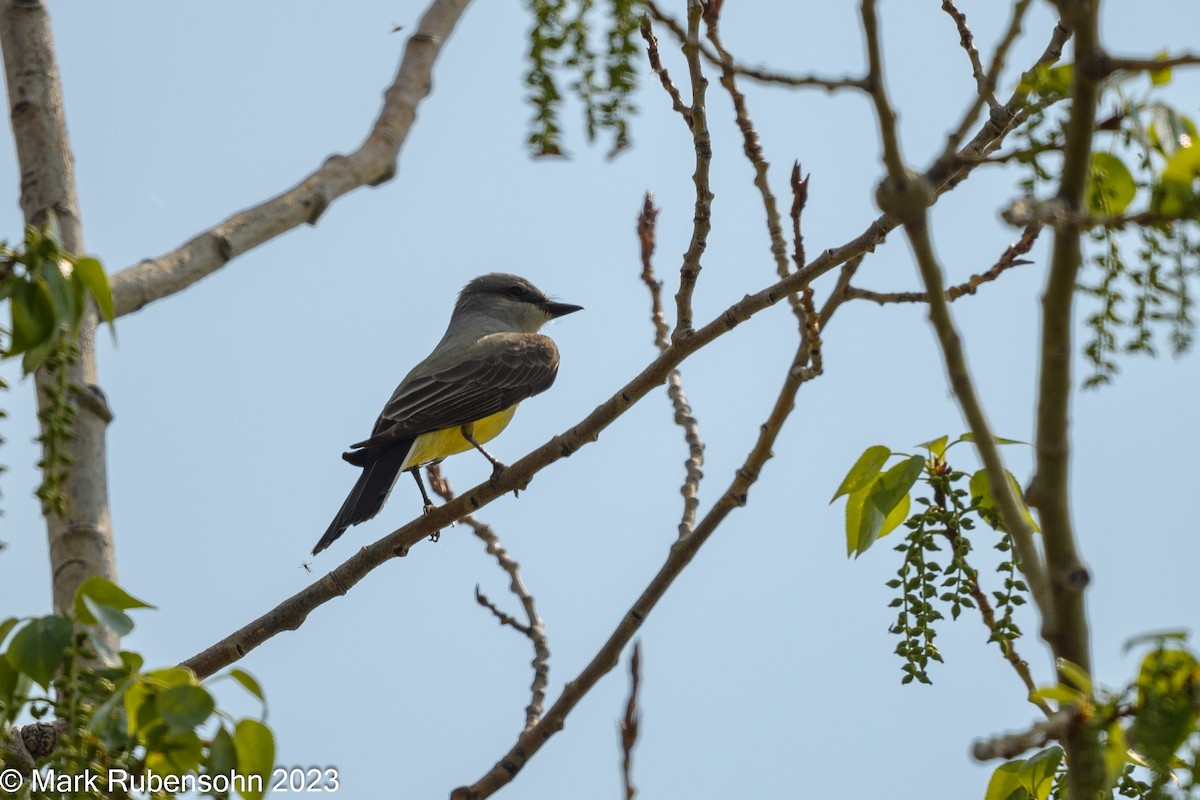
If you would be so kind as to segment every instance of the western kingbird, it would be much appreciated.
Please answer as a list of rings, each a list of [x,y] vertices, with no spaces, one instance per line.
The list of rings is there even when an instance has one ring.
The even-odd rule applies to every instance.
[[[493,464],[493,478],[505,467],[481,447],[507,427],[520,401],[548,389],[555,380],[560,354],[551,338],[536,332],[551,319],[581,310],[580,306],[554,302],[530,282],[513,274],[492,273],[475,278],[462,289],[444,336],[431,353],[405,376],[380,414],[370,437],[351,446],[342,458],[363,471],[333,521],[312,551],[314,555],[327,547],[349,527],[376,516],[401,472],[410,471],[418,483],[427,511],[433,507],[419,474],[419,468],[473,448],[478,450]]]

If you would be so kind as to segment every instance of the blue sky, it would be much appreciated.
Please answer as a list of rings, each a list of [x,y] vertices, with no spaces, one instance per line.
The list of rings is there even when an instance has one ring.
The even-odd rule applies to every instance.
[[[112,511],[121,584],[154,605],[125,644],[164,666],[188,657],[267,610],[420,510],[412,482],[400,483],[383,513],[301,568],[356,476],[338,454],[365,434],[397,381],[440,337],[456,291],[474,275],[495,270],[521,273],[558,298],[587,308],[550,326],[563,358],[556,386],[526,403],[491,452],[510,462],[580,420],[654,356],[633,224],[646,189],[660,205],[657,271],[671,289],[692,226],[691,137],[645,74],[631,150],[609,163],[567,109],[569,159],[533,161],[526,154],[522,74],[528,15],[518,3],[474,3],[444,51],[392,182],[339,199],[320,220],[255,250],[185,292],[119,321],[117,344],[101,339],[101,380],[117,416],[108,434]],[[1027,724],[1038,713],[974,617],[943,627],[933,687],[901,687],[885,584],[900,564],[887,545],[847,562],[840,503],[826,504],[848,466],[871,443],[913,453],[917,442],[963,431],[923,308],[852,303],[840,309],[825,337],[825,376],[806,386],[747,507],[731,515],[643,626],[642,734],[634,774],[643,797],[820,796],[982,796],[988,772],[967,757],[972,739]],[[142,3],[118,6],[51,2],[87,246],[113,271],[165,252],[236,211],[277,193],[365,136],[422,7],[419,3]],[[440,796],[481,776],[511,745],[520,729],[531,677],[529,644],[474,604],[474,585],[511,610],[506,578],[464,527],[393,562],[240,662],[266,686],[281,765],[338,766],[347,797]],[[1196,359],[1125,360],[1115,386],[1075,397],[1074,505],[1082,552],[1095,577],[1089,599],[1099,682],[1120,686],[1137,668],[1120,643],[1148,629],[1197,626],[1199,547],[1187,499],[1194,490]],[[521,565],[550,635],[552,700],[594,653],[661,563],[675,535],[686,450],[663,390],[645,399],[592,444],[537,476],[527,492],[492,503],[481,515]],[[862,96],[744,87],[781,197],[793,158],[812,176],[804,231],[810,256],[858,235],[874,216],[873,188],[882,173],[871,106]],[[766,416],[794,351],[794,320],[782,305],[756,317],[683,365],[683,381],[707,446],[701,514],[727,485]],[[1047,249],[1041,241],[1026,265],[954,307],[993,428],[1002,436],[1031,441],[1039,299]],[[974,89],[954,28],[936,4],[881,3],[889,83],[908,160],[927,165]],[[698,322],[774,280],[768,238],[728,101],[712,76],[714,226],[695,300]],[[743,60],[798,72],[857,73],[864,59],[855,3],[728,3],[721,22],[726,45]],[[6,614],[44,614],[49,603],[48,560],[35,500],[32,388],[26,380],[4,396],[3,503],[0,608]],[[608,798],[619,793],[617,726],[628,686],[624,658],[502,796]],[[1014,175],[996,170],[975,175],[932,210],[936,247],[952,282],[986,269],[1017,235],[997,214],[1016,193]],[[1200,5],[1177,1],[1108,4],[1103,41],[1118,54],[1194,48]],[[895,235],[864,263],[860,284],[880,290],[915,289],[920,281],[903,238]],[[0,142],[0,231],[12,240],[21,228],[12,140]],[[1053,24],[1048,3],[1036,3],[1009,63],[1025,66],[1043,49]],[[962,2],[986,55],[1005,23],[997,3]],[[1051,680],[1049,657],[1028,617],[1020,649],[1040,683]],[[487,478],[485,461],[468,453],[443,465],[459,490]],[[1179,71],[1170,98],[1195,116],[1198,78]],[[678,82],[686,75],[677,49],[662,35],[664,57]],[[1030,452],[1009,448],[1010,470],[1028,480]],[[230,709],[252,714],[255,706],[230,688],[221,694]],[[986,574],[994,557],[985,536],[975,547]]]

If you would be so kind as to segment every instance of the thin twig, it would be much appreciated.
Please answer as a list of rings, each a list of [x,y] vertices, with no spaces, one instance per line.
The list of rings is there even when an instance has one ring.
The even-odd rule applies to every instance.
[[[777,273],[781,279],[789,275],[788,248],[783,233],[782,220],[769,181],[769,164],[765,159],[760,141],[749,114],[744,94],[738,89],[734,69],[734,58],[723,45],[720,37],[715,12],[705,16],[708,21],[707,36],[718,54],[722,71],[721,84],[729,94],[734,107],[736,123],[743,136],[743,151],[755,172],[754,183],[762,199],[772,255],[774,260]],[[804,310],[797,295],[790,295],[788,299],[800,327],[804,327]]]
[[[680,490],[685,502],[677,534],[682,538],[690,534],[694,526],[699,500],[699,485],[703,477],[704,450],[705,446],[700,436],[698,424],[683,390],[680,371],[675,368],[667,378],[667,389],[674,411],[674,422],[683,429],[689,454],[685,464],[685,478]],[[665,352],[669,345],[668,330],[664,317],[661,300],[661,282],[654,277],[652,258],[656,244],[656,221],[658,210],[653,205],[653,194],[647,192],[637,226],[642,262],[641,278],[651,294],[651,319],[655,329],[655,343],[660,352]]]
[[[535,600],[525,585],[520,573],[520,566],[500,544],[493,528],[468,514],[461,519],[486,546],[487,551],[510,577],[510,590],[520,600],[528,623],[524,624],[502,611],[483,594],[477,583],[475,593],[477,602],[490,610],[502,625],[507,625],[522,633],[531,641],[534,651],[533,665],[534,675],[531,685],[531,700],[526,709],[526,729],[533,727],[541,718],[548,682],[550,653],[542,619],[537,611]],[[432,490],[447,503],[455,499],[455,495],[448,480],[442,473],[438,464],[426,468]]]
[[[707,237],[711,229],[711,209],[714,196],[709,184],[709,172],[712,153],[711,140],[707,124],[706,98],[707,80],[704,76],[699,52],[698,33],[703,7],[700,0],[688,0],[688,38],[682,46],[688,64],[692,91],[691,118],[690,127],[693,137],[695,160],[693,179],[696,197],[692,236],[680,269],[680,284],[676,296],[677,314],[673,340],[690,335],[693,330],[693,314],[692,299],[701,268],[701,258],[707,246]]]
[[[985,75],[984,85],[954,131],[948,138],[943,153],[945,157],[957,151],[986,103],[994,113],[1001,112],[1002,108],[995,98],[994,91],[1000,75],[1003,70],[1008,51],[1021,33],[1021,23],[1033,0],[1018,0],[1013,6],[1012,15],[1007,29],[997,46]]]
[[[796,88],[819,88],[831,92],[846,89],[866,90],[864,79],[851,77],[831,78],[810,75],[798,75],[782,73],[761,67],[754,67],[734,62],[732,68],[735,73],[765,84],[773,84]],[[646,0],[645,5],[653,19],[665,26],[679,43],[686,44],[689,40],[689,34],[680,23],[660,8],[654,0]],[[711,64],[718,67],[722,67],[722,58],[697,40],[697,46],[701,55]]]
[[[640,643],[635,640],[630,659],[630,675],[631,679],[630,690],[623,719],[620,724],[620,735],[623,758],[622,763],[622,776],[625,800],[633,800],[637,792],[632,781],[632,755],[638,736],[640,715],[637,702],[640,682]]]
[[[946,290],[946,299],[952,302],[964,296],[975,294],[980,286],[997,279],[1004,272],[1014,267],[1034,263],[1028,260],[1019,258],[1030,250],[1042,228],[1041,223],[1033,223],[1027,227],[1018,241],[1010,245],[995,264],[985,272],[972,275],[969,279]],[[898,292],[886,293],[869,290],[851,285],[843,285],[834,290],[842,292],[844,300],[857,299],[871,300],[879,304],[900,303],[929,303],[929,292]]]
[[[998,633],[994,610],[986,593],[980,584],[979,573],[967,562],[965,554],[959,552],[959,545],[964,540],[957,524],[949,525],[943,532],[950,544],[950,550],[955,556],[965,576],[968,591],[992,640],[996,641],[1003,654],[1026,687],[1030,701],[1049,718],[1054,710],[1042,699],[1034,694],[1037,688],[1026,662],[1020,657],[1011,638],[1003,633]],[[934,503],[940,508],[947,509],[947,497],[940,484],[935,484]],[[936,465],[941,475],[949,474],[951,470],[948,463],[939,458]]]
[[[972,67],[972,73],[976,83],[979,96],[985,100],[989,106],[993,108],[1000,105],[994,93],[994,87],[982,65],[979,53],[974,44],[973,35],[968,25],[966,17],[955,5],[953,0],[943,0],[942,9],[951,17],[955,24],[960,37],[960,45],[967,55]]]
[[[659,78],[661,84],[672,101],[672,108],[683,116],[690,130],[691,126],[691,111],[684,103],[679,91],[672,81],[666,68],[662,63],[657,41],[648,18],[643,17],[640,27],[640,32],[647,44],[647,53],[651,68]]]

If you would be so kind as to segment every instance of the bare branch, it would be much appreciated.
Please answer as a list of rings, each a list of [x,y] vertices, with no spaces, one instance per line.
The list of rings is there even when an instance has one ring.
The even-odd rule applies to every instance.
[[[973,76],[976,82],[978,94],[991,107],[997,107],[999,103],[994,92],[994,87],[982,65],[978,50],[974,47],[973,35],[967,23],[966,16],[957,8],[952,0],[943,0],[942,9],[951,17],[955,24],[960,37],[960,45],[967,55],[971,64]]]
[[[519,563],[512,559],[501,545],[492,526],[480,521],[470,514],[460,520],[468,525],[479,539],[485,543],[488,553],[494,557],[499,565],[510,577],[510,590],[521,602],[528,624],[523,624],[500,610],[476,587],[476,599],[479,604],[489,609],[502,625],[509,625],[530,639],[534,650],[534,657],[531,663],[534,669],[534,677],[531,686],[531,699],[526,711],[526,730],[536,724],[541,717],[548,683],[550,652],[543,622],[537,610],[535,600],[525,585],[521,576]],[[455,496],[448,480],[442,473],[438,464],[426,467],[431,487],[445,502],[452,501]]]
[[[647,53],[651,67],[657,76],[672,102],[672,108],[683,116],[690,130],[691,127],[691,113],[689,108],[685,105],[679,92],[672,81],[666,68],[662,63],[659,51],[657,38],[655,37],[648,18],[644,17],[640,27],[640,32],[647,44]]]
[[[749,489],[757,479],[783,424],[794,407],[795,395],[801,385],[815,375],[810,365],[801,361],[802,344],[793,362],[767,421],[761,426],[757,440],[742,466],[736,472],[730,485],[688,537],[676,540],[658,573],[627,612],[603,646],[575,679],[567,683],[561,694],[538,725],[524,733],[507,753],[481,778],[472,785],[457,788],[451,794],[451,800],[482,800],[509,783],[518,772],[563,725],[567,715],[597,682],[617,665],[619,655],[667,590],[703,545],[733,509],[745,505]],[[694,335],[702,335],[703,328]]]
[[[755,171],[754,183],[762,199],[772,255],[780,278],[786,277],[789,272],[787,244],[784,237],[781,217],[768,178],[769,163],[765,160],[759,138],[748,112],[744,94],[738,90],[734,69],[734,59],[722,44],[714,13],[707,27],[707,36],[718,54],[722,71],[721,84],[730,95],[735,111],[736,123],[743,136],[743,151]],[[801,328],[804,324],[804,311],[798,296],[790,295],[788,300]],[[798,225],[799,209],[795,209],[795,224]]]
[[[1063,737],[1065,733],[1078,716],[1078,711],[1074,706],[1054,711],[1048,719],[1038,722],[1025,731],[1007,734],[975,742],[972,747],[972,756],[980,762],[995,759],[1011,759],[1023,753]]]
[[[707,245],[707,237],[711,227],[711,208],[714,197],[709,184],[709,172],[712,150],[708,128],[705,98],[708,83],[703,73],[699,52],[698,34],[702,8],[701,0],[688,0],[688,38],[682,46],[688,63],[692,89],[692,98],[690,127],[693,137],[695,156],[695,170],[693,174],[696,195],[693,233],[680,270],[680,284],[676,296],[677,314],[673,339],[691,335],[693,328],[692,298],[701,268],[701,258]]]
[[[1042,228],[1041,223],[1033,223],[1027,227],[1018,241],[1009,246],[996,263],[985,272],[973,275],[966,281],[946,289],[946,299],[951,302],[967,295],[974,295],[980,286],[995,279],[1012,267],[1034,263],[1018,257],[1030,251]],[[844,299],[862,299],[874,301],[879,304],[898,303],[929,303],[929,292],[905,292],[883,293],[852,286],[848,282],[843,286],[838,287]]]
[[[846,77],[838,78],[828,78],[812,75],[795,75],[777,72],[761,67],[755,67],[734,63],[731,68],[735,73],[765,84],[773,84],[796,88],[820,88],[830,92],[845,89],[866,90],[866,84],[863,79]],[[664,25],[681,44],[689,43],[689,33],[671,16],[662,11],[654,0],[647,0],[646,6],[654,20]],[[700,53],[711,65],[722,67],[722,59],[698,40],[696,43]]]
[[[196,236],[173,251],[122,270],[111,277],[116,315],[125,315],[179,291],[220,269],[234,258],[302,224],[315,224],[330,204],[343,195],[362,186],[376,186],[389,180],[396,175],[398,154],[413,123],[419,103],[429,93],[434,62],[470,0],[433,0],[423,15],[417,31],[409,38],[397,75],[385,93],[383,107],[364,143],[348,156],[335,155],[298,184],[275,197],[236,214]]]
[[[634,642],[630,659],[631,688],[627,702],[624,717],[620,724],[621,742],[623,756],[622,765],[622,778],[626,800],[633,800],[637,792],[632,781],[632,755],[639,731],[639,715],[637,702],[640,679],[640,642]]]
[[[694,525],[699,501],[698,497],[699,485],[703,477],[704,450],[705,446],[700,436],[698,425],[683,389],[679,369],[674,369],[667,378],[668,394],[674,410],[674,422],[683,429],[690,456],[685,462],[685,479],[680,491],[684,499],[684,508],[678,530],[680,538],[690,534]],[[667,326],[664,320],[661,302],[661,282],[654,278],[652,258],[656,243],[655,226],[658,210],[653,205],[653,195],[647,192],[637,226],[642,260],[642,279],[651,294],[651,319],[656,331],[655,343],[660,352],[665,352],[669,344]]]
[[[1200,54],[1190,53],[1184,53],[1180,55],[1151,58],[1123,57],[1100,54],[1099,59],[1102,73],[1109,74],[1120,71],[1147,71],[1152,72],[1179,66],[1193,66],[1200,65]]]

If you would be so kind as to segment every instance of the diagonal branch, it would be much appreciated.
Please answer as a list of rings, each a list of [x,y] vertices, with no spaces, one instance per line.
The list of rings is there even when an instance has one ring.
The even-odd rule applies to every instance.
[[[510,750],[482,777],[472,785],[457,788],[451,794],[452,800],[482,800],[509,783],[519,771],[555,733],[562,729],[566,717],[594,685],[617,665],[620,654],[661,598],[707,540],[733,509],[746,504],[748,491],[757,479],[764,464],[772,455],[771,449],[785,421],[794,407],[796,394],[802,384],[816,375],[804,359],[806,346],[802,343],[798,349],[769,417],[761,426],[755,443],[743,464],[735,473],[730,485],[689,536],[675,541],[662,567],[622,618],[609,638],[579,675],[565,686],[562,693],[537,726],[524,732]]]
[[[470,0],[434,0],[426,10],[415,33],[409,38],[397,75],[385,93],[383,107],[364,143],[348,156],[335,155],[298,184],[275,197],[236,214],[196,236],[173,251],[122,270],[111,277],[116,315],[128,314],[182,290],[226,265],[232,259],[302,224],[315,224],[330,204],[343,195],[362,186],[376,186],[389,180],[396,174],[398,154],[415,120],[417,106],[430,91],[432,66]]]

